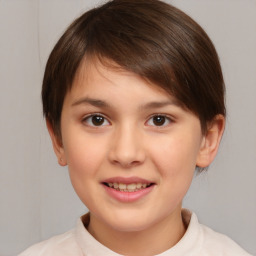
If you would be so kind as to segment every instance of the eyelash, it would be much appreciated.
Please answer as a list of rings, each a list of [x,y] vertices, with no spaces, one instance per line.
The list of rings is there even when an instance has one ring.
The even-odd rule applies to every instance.
[[[151,119],[153,122],[153,118],[159,117],[164,118],[164,125],[158,125],[160,126],[156,125],[149,125],[151,126],[160,128],[168,126],[169,124],[173,122],[173,119],[169,116],[165,114],[155,114],[151,116],[146,122],[146,123],[150,123],[149,122]],[[166,121],[168,121],[167,125],[166,122]]]
[[[95,113],[88,115],[83,118],[82,121],[84,123],[88,126],[93,127],[99,127],[111,125],[111,122],[103,115],[99,113]],[[173,119],[169,116],[165,114],[153,114],[155,115],[151,115],[149,119],[145,122],[146,125],[160,128],[168,126],[169,124],[173,122]],[[154,124],[148,125],[148,124],[152,119],[152,122],[154,122],[153,118],[158,118],[156,117],[164,118],[164,122],[163,124],[160,122],[159,125]],[[93,124],[93,122],[92,118],[101,118],[103,119],[93,120],[96,121],[101,121],[103,122],[98,124],[100,125],[97,125]],[[106,122],[109,124],[104,124]],[[89,122],[90,119],[90,124]],[[168,122],[167,124],[165,123]]]
[[[83,118],[82,121],[84,124],[85,122],[87,126],[94,127],[99,127],[106,126],[111,124],[105,116],[99,113],[94,113],[89,115],[88,115]],[[88,119],[89,121],[91,117],[91,119],[94,117],[98,117],[103,119],[103,124],[107,121],[109,123],[106,125],[102,125],[102,124],[98,125],[94,125],[93,122],[93,120],[90,121],[91,124],[88,123]]]

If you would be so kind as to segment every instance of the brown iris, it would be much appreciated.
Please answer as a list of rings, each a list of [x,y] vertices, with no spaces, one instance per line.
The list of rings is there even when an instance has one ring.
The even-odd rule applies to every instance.
[[[102,125],[104,122],[104,117],[95,115],[96,116],[92,116],[92,120],[91,118],[93,125],[98,126]]]
[[[166,120],[166,117],[164,116],[155,116],[154,115],[153,120],[154,125],[159,126],[165,125],[164,124]]]

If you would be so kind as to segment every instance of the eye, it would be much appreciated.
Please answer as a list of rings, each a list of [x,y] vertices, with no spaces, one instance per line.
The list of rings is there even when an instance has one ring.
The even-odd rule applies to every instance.
[[[169,125],[171,123],[171,119],[168,117],[164,115],[156,115],[152,116],[147,122],[147,125],[153,126],[157,126],[161,127]]]
[[[110,122],[103,116],[98,114],[95,114],[88,116],[83,119],[83,123],[87,124],[86,125],[95,127],[104,126],[110,125]]]

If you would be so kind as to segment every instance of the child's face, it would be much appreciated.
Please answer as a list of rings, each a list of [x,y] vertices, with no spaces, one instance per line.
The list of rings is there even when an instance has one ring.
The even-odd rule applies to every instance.
[[[103,67],[99,63],[82,68],[75,80],[72,89],[65,97],[61,119],[62,145],[56,149],[64,162],[68,164],[71,180],[77,194],[91,212],[91,223],[97,223],[98,226],[105,225],[116,230],[125,231],[145,230],[154,224],[180,214],[181,202],[189,187],[204,143],[204,137],[201,132],[200,121],[195,115],[182,109],[172,97],[164,91],[155,86],[149,84],[134,74],[123,71],[116,71]],[[130,192],[120,191],[111,187],[113,183],[120,188],[130,189]],[[138,190],[134,190],[135,186]]]

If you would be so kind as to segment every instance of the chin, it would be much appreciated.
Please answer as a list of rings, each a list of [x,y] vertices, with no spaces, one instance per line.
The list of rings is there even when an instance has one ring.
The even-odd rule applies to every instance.
[[[122,224],[118,223],[119,224],[115,224],[111,227],[117,231],[122,232],[128,233],[137,232],[141,232],[148,229],[149,227],[148,222],[147,224],[143,223],[126,223]]]
[[[157,221],[156,219],[154,222],[151,215],[151,218],[147,218],[146,215],[140,214],[142,215],[130,214],[129,213],[125,214],[124,213],[118,216],[114,216],[114,218],[112,218],[111,222],[111,224],[109,220],[105,220],[109,222],[107,222],[114,230],[122,232],[138,232],[146,230],[156,223]]]

